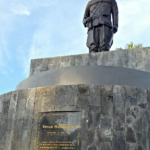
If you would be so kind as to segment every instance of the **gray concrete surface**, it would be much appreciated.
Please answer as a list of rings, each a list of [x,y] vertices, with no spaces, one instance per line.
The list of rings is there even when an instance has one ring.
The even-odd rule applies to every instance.
[[[28,78],[19,84],[16,89],[18,90],[21,89],[31,88],[48,86],[61,85],[65,85],[84,84],[98,84],[117,85],[125,85],[137,87],[141,87],[150,88],[150,73],[133,69],[124,68],[118,67],[98,66],[79,66],[77,67],[68,67],[46,71],[35,75]]]
[[[119,51],[96,54],[89,54],[63,57],[32,60],[31,65],[31,77],[25,80],[18,85],[17,90],[0,96],[0,150],[33,150],[37,149],[38,138],[38,129],[39,113],[46,112],[82,112],[81,138],[80,142],[81,146],[81,150],[132,150],[150,150],[150,87],[150,60],[150,48],[143,48],[143,49]],[[112,85],[101,85],[103,84],[114,84]],[[46,87],[37,87],[39,86],[48,86]],[[64,85],[66,84],[73,84],[71,85]],[[32,88],[30,89],[23,89],[25,88]]]
[[[67,86],[60,86],[36,88],[16,91],[5,94],[0,96],[0,150],[36,150],[37,145],[38,141],[38,129],[39,113],[46,112],[72,112],[76,111],[82,113],[81,140],[80,139],[81,146],[80,150],[142,150],[150,150],[150,135],[149,137],[150,129],[150,91],[147,89],[138,88],[134,88],[126,86],[122,86],[98,85],[71,85]]]
[[[112,66],[128,68],[140,70],[148,72],[150,72],[150,47],[148,47],[146,48],[135,49],[129,50],[117,50],[108,52],[104,52],[93,54],[84,54],[68,56],[64,56],[51,58],[47,58],[35,59],[31,60],[30,72],[30,76],[37,74],[41,72],[48,71],[48,70],[61,68],[79,66],[101,66],[99,65],[108,66]]]

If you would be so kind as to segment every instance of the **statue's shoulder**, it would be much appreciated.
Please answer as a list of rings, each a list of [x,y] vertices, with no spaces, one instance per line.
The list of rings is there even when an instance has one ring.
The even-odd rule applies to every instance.
[[[87,4],[87,8],[90,8],[91,5],[91,1],[93,0],[90,0]]]
[[[87,5],[91,5],[91,1],[93,0],[90,0]]]

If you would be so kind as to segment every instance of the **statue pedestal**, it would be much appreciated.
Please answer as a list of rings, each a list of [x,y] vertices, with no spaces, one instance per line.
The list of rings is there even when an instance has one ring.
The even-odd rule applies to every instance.
[[[150,139],[149,135],[150,129],[150,89],[149,91],[150,74],[149,60],[150,50],[148,47],[143,49],[118,51],[72,56],[32,60],[31,63],[30,77],[22,82],[17,86],[17,90],[0,96],[0,150],[41,150],[47,149],[49,150],[60,149],[93,150],[133,150],[137,149],[148,150],[150,149]]]

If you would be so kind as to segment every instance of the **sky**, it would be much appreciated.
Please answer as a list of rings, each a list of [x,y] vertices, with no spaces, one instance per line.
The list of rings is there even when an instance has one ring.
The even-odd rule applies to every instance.
[[[23,80],[29,76],[30,62],[31,59],[50,57],[79,54],[88,53],[88,49],[86,46],[87,33],[87,29],[83,27],[82,21],[86,5],[88,2],[88,0],[1,0],[0,3],[0,95],[12,91],[14,91],[16,86]],[[150,0],[117,0],[118,5],[119,9],[119,28],[117,33],[114,38],[114,43],[111,50],[115,50],[117,48],[122,47],[124,48],[126,44],[132,41],[135,43],[142,43],[144,47],[150,47]]]

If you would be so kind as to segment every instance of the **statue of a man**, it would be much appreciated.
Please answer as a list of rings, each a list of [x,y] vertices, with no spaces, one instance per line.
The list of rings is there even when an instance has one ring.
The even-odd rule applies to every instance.
[[[88,32],[87,47],[89,48],[89,52],[92,53],[100,52],[105,51],[109,51],[109,50],[113,43],[113,34],[117,32],[118,28],[118,8],[117,4],[115,0],[92,0],[88,2],[85,12],[83,23],[85,27],[88,27]],[[111,18],[113,19],[113,23],[112,25]]]

